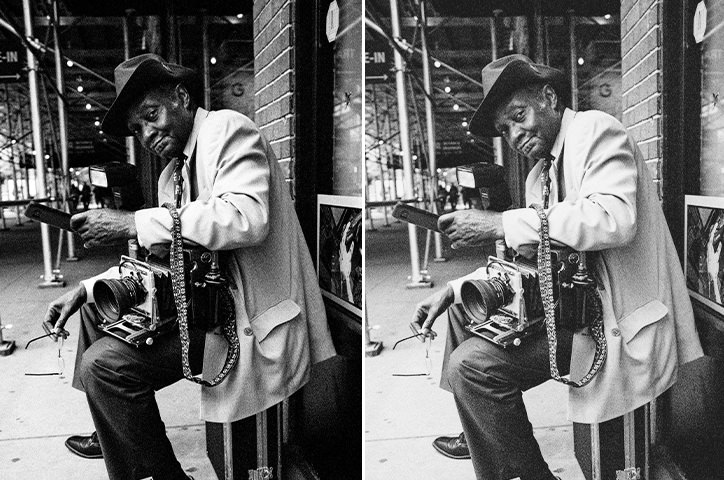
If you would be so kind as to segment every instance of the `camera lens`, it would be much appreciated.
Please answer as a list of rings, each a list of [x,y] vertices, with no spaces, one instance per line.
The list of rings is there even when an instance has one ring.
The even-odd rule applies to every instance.
[[[101,315],[108,321],[116,321],[133,306],[137,305],[143,301],[146,293],[141,284],[131,277],[125,277],[121,279],[112,279],[100,280],[96,282],[93,288],[93,293],[96,305]]]
[[[482,322],[488,319],[490,313],[507,304],[512,300],[514,293],[507,283],[502,278],[495,277],[488,280],[468,280],[463,283],[461,289],[461,296],[463,308],[469,319],[474,322]]]

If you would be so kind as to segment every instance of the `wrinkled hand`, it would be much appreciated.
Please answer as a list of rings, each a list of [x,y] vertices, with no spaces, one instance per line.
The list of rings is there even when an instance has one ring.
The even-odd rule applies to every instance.
[[[125,240],[135,238],[137,234],[135,223],[134,213],[130,212],[103,208],[83,212],[76,214],[71,217],[71,227],[82,237],[85,249],[104,245],[111,245],[120,243]]]
[[[493,211],[485,210],[469,209],[471,210],[463,210],[441,215],[438,221],[438,228],[447,236],[452,240],[452,249],[463,247],[482,246],[490,243],[498,239],[504,238],[502,219],[502,213]]]
[[[54,326],[53,332],[58,335],[63,329],[67,321],[74,313],[78,311],[85,302],[87,298],[87,293],[84,285],[79,285],[78,287],[66,293],[50,303],[44,318],[44,321],[48,322]]]
[[[425,337],[435,338],[437,334],[431,329],[436,319],[450,307],[454,300],[454,293],[451,286],[447,287],[426,298],[416,306],[413,320],[413,324],[419,326],[419,332]]]

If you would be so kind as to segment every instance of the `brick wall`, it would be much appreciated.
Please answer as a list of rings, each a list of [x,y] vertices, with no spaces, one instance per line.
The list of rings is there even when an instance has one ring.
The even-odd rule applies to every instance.
[[[294,134],[293,100],[294,80],[293,50],[294,36],[294,8],[295,4],[293,0],[256,0],[254,4],[254,21],[255,121],[271,145],[289,183],[293,182]]]
[[[662,0],[622,0],[621,5],[621,26],[623,123],[636,139],[657,186],[660,199],[662,195],[661,165],[662,161],[662,74],[661,53],[662,49],[661,20]]]

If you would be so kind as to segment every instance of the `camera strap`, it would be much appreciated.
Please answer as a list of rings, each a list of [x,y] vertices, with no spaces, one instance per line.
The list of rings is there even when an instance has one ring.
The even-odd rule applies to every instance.
[[[234,301],[228,288],[221,288],[220,293],[223,313],[222,332],[224,337],[229,345],[225,362],[220,372],[211,381],[207,381],[192,374],[189,362],[189,354],[190,342],[188,328],[188,309],[185,280],[185,267],[184,263],[180,216],[178,210],[181,198],[179,193],[176,197],[177,206],[170,203],[164,203],[163,206],[169,210],[173,221],[172,230],[172,240],[170,248],[170,262],[172,287],[174,299],[177,310],[177,318],[179,326],[179,334],[181,342],[182,368],[185,378],[196,383],[209,387],[215,386],[223,381],[238,361],[240,350],[240,345],[236,330],[236,319]],[[181,170],[184,162],[179,158],[173,174],[177,192],[182,189]]]
[[[540,239],[537,258],[539,277],[539,283],[545,314],[545,322],[549,351],[550,372],[552,379],[573,387],[582,387],[589,383],[604,364],[607,356],[607,343],[604,332],[602,304],[594,282],[588,288],[586,305],[587,309],[586,315],[592,319],[588,327],[596,345],[592,364],[589,370],[581,379],[574,381],[561,377],[557,363],[557,343],[555,313],[555,304],[553,294],[553,282],[548,217],[543,206],[535,204],[531,206],[536,210],[540,220]],[[544,205],[548,205],[550,190],[550,183],[549,172],[552,161],[549,157],[545,161],[541,174],[541,181],[544,191]],[[585,251],[579,253],[585,256]]]

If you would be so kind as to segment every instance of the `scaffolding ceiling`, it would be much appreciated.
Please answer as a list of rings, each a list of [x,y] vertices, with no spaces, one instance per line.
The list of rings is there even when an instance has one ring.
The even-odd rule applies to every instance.
[[[133,9],[129,31],[131,55],[158,50],[160,30],[167,27],[163,19],[172,14],[178,26],[180,63],[202,71],[201,31],[203,14],[207,16],[209,24],[210,54],[213,58],[210,68],[213,106],[215,93],[213,86],[222,82],[231,74],[242,69],[253,70],[252,1],[167,1],[154,0],[105,2],[82,0],[60,0],[58,4],[61,53],[71,62],[63,62],[69,130],[69,146],[71,167],[125,159],[125,141],[103,134],[99,124],[115,97],[113,70],[124,58],[124,17],[129,9]],[[32,150],[29,119],[27,75],[25,71],[19,82],[0,83],[0,160],[0,174],[10,154],[1,149],[15,139],[25,152],[14,150],[13,155],[22,157]],[[39,54],[40,104],[44,135],[44,150],[57,166],[57,141],[50,132],[57,131],[57,99],[55,91],[55,69],[53,53]],[[54,50],[51,16],[52,9],[48,1],[31,0],[35,39]],[[21,0],[0,0],[0,18],[22,31],[23,19]],[[19,41],[8,30],[0,30],[0,41],[4,45],[15,45],[24,60],[26,53]],[[12,122],[8,131],[8,113]]]

